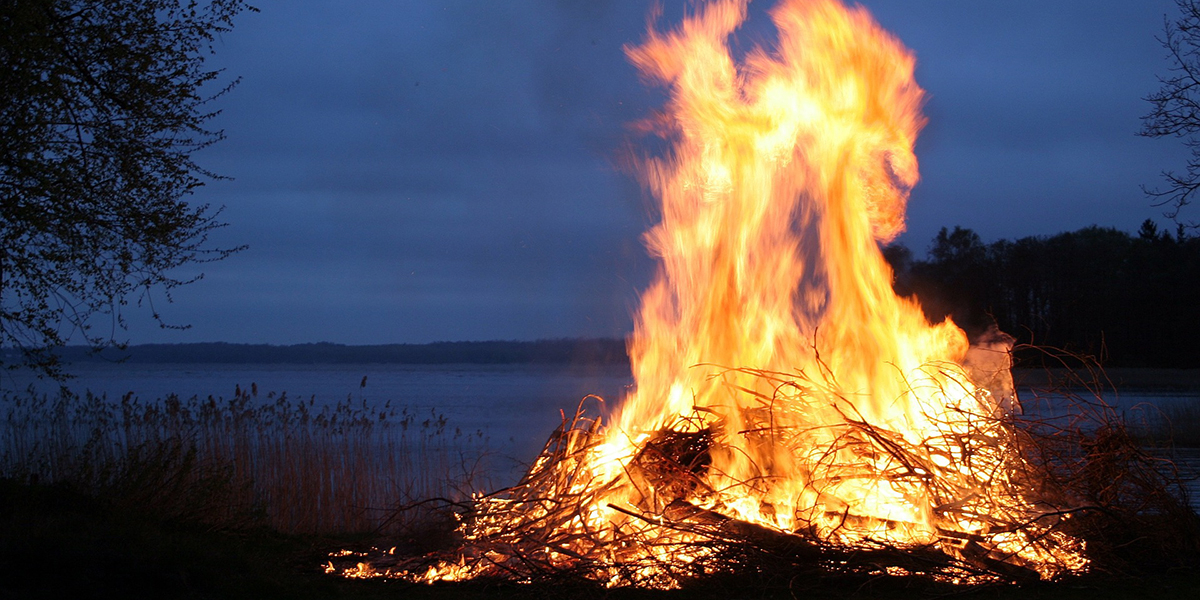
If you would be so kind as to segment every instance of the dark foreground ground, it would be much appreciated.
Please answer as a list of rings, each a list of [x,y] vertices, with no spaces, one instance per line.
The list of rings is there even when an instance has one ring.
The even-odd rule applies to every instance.
[[[328,551],[365,542],[360,538],[298,537],[261,530],[221,531],[195,524],[165,522],[136,507],[120,506],[62,488],[0,480],[0,598],[245,598],[250,599],[365,598],[457,599],[462,598],[829,598],[929,598],[944,597],[1002,599],[1028,598],[1097,600],[1123,598],[1200,599],[1200,573],[1190,570],[1102,578],[1094,577],[1054,584],[976,589],[932,588],[921,583],[887,578],[870,581],[775,581],[762,577],[710,581],[695,589],[667,592],[628,590],[610,591],[566,585],[530,586],[473,583],[426,586],[393,581],[344,580],[324,575],[320,568]]]

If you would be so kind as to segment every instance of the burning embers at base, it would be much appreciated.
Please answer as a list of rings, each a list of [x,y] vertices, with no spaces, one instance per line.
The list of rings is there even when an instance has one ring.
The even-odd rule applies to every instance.
[[[670,34],[653,32],[627,55],[644,75],[670,88],[668,106],[647,125],[672,143],[667,156],[644,161],[645,181],[661,201],[662,222],[645,235],[660,264],[657,277],[645,294],[629,349],[637,386],[607,423],[578,414],[555,433],[522,482],[500,494],[478,498],[460,527],[464,545],[451,555],[359,565],[343,574],[432,581],[494,576],[526,581],[565,572],[616,586],[674,587],[683,581],[748,565],[802,564],[833,571],[929,574],[947,580],[1050,578],[1087,569],[1082,543],[1062,531],[1065,501],[1039,492],[1039,473],[1022,456],[1023,437],[1007,414],[1013,396],[1006,347],[970,348],[963,332],[951,322],[929,324],[913,300],[896,297],[879,246],[901,232],[908,193],[919,177],[912,147],[921,126],[923,92],[913,81],[914,57],[860,8],[848,9],[835,0],[785,0],[771,12],[780,36],[775,50],[751,50],[739,64],[730,54],[728,40],[747,15],[744,0],[708,2]]]

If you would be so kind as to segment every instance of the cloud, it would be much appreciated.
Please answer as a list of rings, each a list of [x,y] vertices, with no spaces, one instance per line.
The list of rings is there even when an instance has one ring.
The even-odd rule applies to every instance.
[[[228,139],[198,156],[204,166],[237,179],[201,189],[195,200],[225,206],[231,226],[216,235],[226,245],[250,243],[250,251],[204,268],[209,278],[181,292],[166,314],[196,325],[186,334],[163,332],[135,318],[132,341],[219,340],[280,343],[325,340],[353,343],[622,334],[651,267],[639,240],[653,213],[635,182],[613,166],[629,136],[627,126],[662,102],[663,90],[643,87],[621,48],[643,38],[650,4],[609,1],[403,2],[379,1],[278,3],[243,18],[218,46],[215,62],[244,83],[219,102]],[[1169,143],[1134,137],[1155,73],[1166,67],[1154,38],[1172,0],[975,3],[951,1],[917,3],[865,1],[882,23],[918,54],[918,80],[929,92],[929,125],[917,148],[924,181],[914,190],[906,242],[921,251],[938,227],[959,224],[977,229],[985,239],[1057,232],[1094,223],[1130,228],[1156,213],[1138,190],[1183,151]],[[765,2],[756,2],[737,48],[742,51],[771,36]],[[659,26],[668,26],[693,4],[671,1]]]

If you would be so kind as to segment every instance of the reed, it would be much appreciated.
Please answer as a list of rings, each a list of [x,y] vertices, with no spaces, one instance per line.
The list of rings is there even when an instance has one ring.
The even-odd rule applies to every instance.
[[[154,401],[142,401],[129,394],[119,400],[62,390],[57,395],[7,392],[2,394],[0,433],[0,476],[23,481],[67,485],[171,519],[198,521],[218,529],[265,525],[285,533],[352,533],[407,527],[419,515],[410,511],[397,516],[396,508],[427,498],[466,499],[476,487],[485,486],[486,440],[481,432],[466,433],[450,425],[444,415],[385,404],[377,407],[351,397],[330,406],[271,393],[259,398],[255,385],[248,390],[236,389],[231,398],[182,398],[173,395]]]
[[[1154,447],[1200,448],[1200,398],[1194,400],[1165,403],[1161,405],[1139,405],[1129,412],[1128,418],[1135,433],[1146,445]]]

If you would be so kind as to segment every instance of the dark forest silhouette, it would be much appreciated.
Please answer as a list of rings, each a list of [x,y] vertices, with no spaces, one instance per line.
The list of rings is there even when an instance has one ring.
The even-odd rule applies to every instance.
[[[975,232],[964,228],[942,229],[933,240],[927,258],[919,261],[908,248],[896,245],[885,248],[885,255],[895,270],[895,289],[902,295],[917,295],[931,321],[950,316],[974,338],[993,324],[1016,337],[1019,343],[1054,347],[1097,358],[1106,367],[1200,367],[1200,238],[1181,228],[1173,234],[1161,230],[1148,219],[1136,234],[1094,226],[1050,236],[1034,236],[985,244]],[[1017,355],[1018,364],[1036,357]]]

